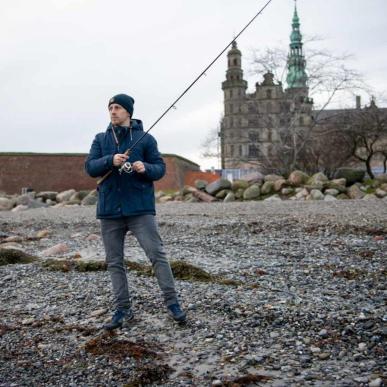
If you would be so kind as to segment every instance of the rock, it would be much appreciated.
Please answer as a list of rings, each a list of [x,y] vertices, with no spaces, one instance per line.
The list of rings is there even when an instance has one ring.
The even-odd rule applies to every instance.
[[[245,189],[242,188],[238,189],[235,193],[235,198],[238,199],[242,199],[243,197],[243,196]]]
[[[294,193],[294,189],[290,187],[286,188],[282,188],[281,193],[283,195],[289,195]]]
[[[329,195],[325,195],[324,200],[325,201],[337,201],[338,199],[334,196],[327,194]]]
[[[221,178],[207,185],[205,189],[207,193],[211,195],[215,195],[220,191],[226,189],[231,189],[231,183],[229,180]]]
[[[326,175],[320,172],[318,172],[310,177],[307,182],[308,185],[323,185],[323,184],[328,182],[329,179],[328,179]]]
[[[314,189],[312,189],[310,194],[313,201],[314,200],[324,200],[324,195],[320,190]]]
[[[71,189],[69,190],[63,191],[57,194],[56,197],[56,201],[59,203],[65,202],[69,201],[73,194],[77,192],[73,189]]]
[[[334,177],[337,179],[342,178],[346,179],[347,186],[348,185],[352,185],[357,182],[361,182],[364,178],[365,174],[365,172],[366,171],[357,169],[351,168],[339,168],[336,172]]]
[[[342,200],[346,200],[350,199],[346,194],[342,193],[340,194],[335,198],[338,199]]]
[[[196,188],[200,190],[205,190],[205,189],[208,184],[208,182],[204,180],[198,179],[194,181],[195,188]]]
[[[279,196],[278,194],[275,194],[263,200],[266,201],[282,201],[282,200]]]
[[[231,188],[234,192],[240,189],[244,189],[248,188],[249,184],[248,181],[242,180],[235,180],[232,182],[232,186]]]
[[[350,186],[347,191],[347,194],[350,199],[362,199],[365,195],[360,189],[358,185],[354,184],[355,185]]]
[[[308,190],[304,188],[305,189],[303,189],[296,194],[295,197],[297,199],[304,199],[309,195],[309,191]]]
[[[330,358],[330,353],[326,352],[321,352],[323,353],[318,354],[318,358],[321,360],[326,360]]]
[[[301,171],[297,170],[295,171],[294,171],[290,174],[288,179],[288,183],[293,186],[299,186],[304,184],[308,181],[309,177],[308,175]]]
[[[85,239],[88,241],[100,240],[100,236],[96,234],[91,234]]]
[[[264,177],[264,181],[266,182],[270,181],[274,182],[278,180],[284,180],[282,176],[274,174],[269,174]]]
[[[90,313],[90,317],[98,317],[103,315],[107,313],[108,310],[106,308],[102,308],[97,310],[96,310]]]
[[[261,188],[261,194],[264,195],[270,194],[274,192],[274,182],[272,181],[265,181]]]
[[[0,246],[3,249],[13,249],[23,251],[23,246],[21,244],[14,242],[8,242],[6,243],[2,243]]]
[[[27,210],[30,208],[26,205],[19,204],[21,205],[18,205],[11,210],[13,212],[17,212]]]
[[[18,243],[23,241],[23,238],[20,236],[10,236],[5,238],[0,242],[5,243],[9,243],[11,242]]]
[[[161,197],[165,196],[165,193],[162,191],[156,191],[155,194],[155,199],[157,202],[159,198],[160,199]]]
[[[377,378],[370,381],[368,386],[371,387],[380,387],[382,384],[382,380],[381,378]]]
[[[216,198],[202,191],[196,190],[192,193],[195,198],[200,200],[201,201],[208,202],[206,203],[212,202],[217,200]]]
[[[81,203],[81,205],[87,206],[91,205],[95,205],[97,202],[97,192],[96,190],[92,190],[88,195],[84,197]]]
[[[379,188],[378,187],[375,191],[375,195],[379,198],[383,198],[387,196],[387,192]]]
[[[264,177],[262,173],[258,172],[252,172],[241,177],[241,180],[243,180],[253,184],[258,183],[262,183],[262,182],[264,179]]]
[[[72,202],[82,202],[82,200],[91,192],[88,190],[82,190],[77,192],[76,192],[70,197],[69,201]]]
[[[47,249],[42,252],[42,255],[47,257],[48,256],[53,256],[62,255],[68,252],[69,251],[69,247],[65,243],[61,243],[56,245],[55,245]]]
[[[328,333],[327,329],[321,329],[318,334],[319,336],[323,338],[327,338],[328,337]]]
[[[24,205],[29,206],[29,205],[33,200],[34,202],[34,194],[32,193],[27,193],[29,194],[24,194],[17,197],[16,200],[16,205]]]
[[[0,211],[8,211],[12,209],[14,205],[14,201],[10,199],[2,197],[0,197]]]
[[[36,198],[43,198],[41,199],[45,202],[48,200],[55,201],[57,196],[58,192],[54,191],[43,191],[36,194]]]
[[[260,187],[258,184],[254,184],[249,187],[243,192],[243,199],[246,200],[251,200],[258,199],[260,195]]]
[[[358,349],[361,351],[365,351],[367,348],[367,344],[363,342],[362,342],[358,344]]]
[[[231,190],[225,189],[220,191],[214,196],[218,199],[224,199],[230,191]]]
[[[340,178],[336,179],[332,179],[332,180],[328,182],[328,185],[332,184],[333,185],[344,186],[344,188],[347,184],[347,182],[345,178]]]
[[[275,181],[274,182],[274,191],[276,192],[280,192],[287,183],[287,181],[286,180],[282,178],[283,179],[279,179]]]
[[[41,239],[47,237],[50,233],[51,232],[47,229],[42,229],[44,230],[40,230],[36,233],[35,238],[37,239]]]
[[[161,203],[166,203],[172,201],[173,201],[173,197],[170,195],[166,195],[162,196],[161,198],[159,198],[158,202]]]
[[[376,180],[382,183],[387,183],[387,173],[382,173],[384,174],[381,174],[375,177]]]
[[[324,194],[332,196],[334,196],[334,197],[338,195],[340,192],[339,190],[331,188],[327,189],[324,192]]]
[[[197,191],[197,188],[187,185],[185,185],[182,190],[182,195],[185,196],[187,194],[191,193],[191,194],[196,191]]]
[[[378,197],[374,194],[366,194],[365,196],[364,194],[363,200],[378,200]]]
[[[235,201],[235,194],[233,192],[229,192],[224,199],[224,202],[231,202]]]
[[[22,325],[30,325],[34,323],[35,319],[33,318],[26,318],[28,319],[23,319],[21,322]]]

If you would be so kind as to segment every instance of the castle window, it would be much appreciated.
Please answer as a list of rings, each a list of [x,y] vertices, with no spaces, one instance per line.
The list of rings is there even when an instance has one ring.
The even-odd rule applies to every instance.
[[[230,79],[233,80],[234,78],[233,74],[232,76],[231,74]]]
[[[234,59],[234,66],[237,66],[238,62],[237,63],[237,59]]]
[[[229,92],[230,96],[231,99],[233,96],[233,90],[230,90],[230,94]]]
[[[259,152],[258,149],[259,148],[255,145],[249,145],[249,157],[257,157]]]
[[[257,142],[259,138],[258,137],[258,133],[254,132],[249,132],[249,140],[252,142]]]
[[[229,113],[233,113],[233,104],[229,104]]]
[[[243,150],[242,145],[239,145],[239,156],[242,156],[243,154]]]
[[[237,80],[240,80],[240,76],[238,74],[236,77]]]
[[[230,156],[233,157],[234,153],[234,145],[230,145]]]
[[[270,89],[266,90],[266,95],[267,99],[271,99],[272,97],[272,91],[273,90]]]

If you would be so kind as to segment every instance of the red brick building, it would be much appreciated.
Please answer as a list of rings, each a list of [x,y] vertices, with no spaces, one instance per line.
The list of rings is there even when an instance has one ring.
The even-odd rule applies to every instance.
[[[96,179],[91,178],[84,172],[84,161],[88,154],[44,153],[0,153],[0,190],[9,194],[20,193],[23,187],[29,187],[36,191],[61,191],[69,189],[82,190],[94,189],[96,186]],[[174,154],[164,154],[163,157],[167,167],[166,175],[162,179],[156,183],[156,190],[178,190],[184,186],[187,173],[191,171],[200,171],[199,165],[189,160]]]

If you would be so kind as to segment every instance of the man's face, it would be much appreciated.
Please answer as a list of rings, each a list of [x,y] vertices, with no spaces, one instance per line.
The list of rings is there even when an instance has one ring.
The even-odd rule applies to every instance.
[[[129,126],[130,124],[130,116],[127,110],[124,109],[121,105],[114,103],[109,106],[109,112],[111,120],[111,123],[116,126]]]

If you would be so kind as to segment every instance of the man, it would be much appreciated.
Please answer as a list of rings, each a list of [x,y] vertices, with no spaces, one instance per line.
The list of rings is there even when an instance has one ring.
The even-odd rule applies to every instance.
[[[129,156],[125,155],[125,151],[144,134],[141,120],[132,119],[134,99],[126,94],[118,94],[109,100],[108,106],[111,122],[105,132],[97,134],[92,144],[85,166],[87,173],[93,177],[103,176],[111,170],[111,175],[98,186],[97,218],[100,219],[102,236],[106,254],[107,267],[110,272],[116,310],[110,322],[103,327],[107,330],[111,330],[122,327],[125,322],[131,320],[133,316],[124,261],[124,240],[127,232],[131,231],[145,252],[152,265],[169,314],[175,321],[182,322],[186,321],[186,315],[179,305],[172,272],[164,250],[162,241],[159,235],[155,218],[155,203],[153,181],[160,179],[165,173],[165,164],[159,153],[155,139],[149,133],[136,145]],[[130,162],[132,166],[132,173],[120,173],[119,169],[126,162]]]

